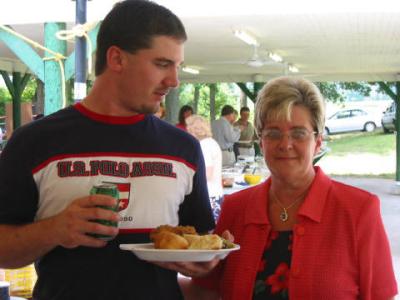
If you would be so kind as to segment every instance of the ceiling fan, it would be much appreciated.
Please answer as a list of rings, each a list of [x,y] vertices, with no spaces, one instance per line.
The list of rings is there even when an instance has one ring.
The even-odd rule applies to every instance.
[[[252,45],[253,47],[253,51],[251,55],[248,59],[242,60],[222,61],[217,61],[208,63],[211,64],[242,64],[252,68],[259,68],[269,64],[273,64],[276,63],[276,62],[267,58],[264,58],[260,56],[259,51],[259,45]]]
[[[258,68],[268,64],[272,64],[273,62],[274,61],[269,61],[260,57],[258,51],[259,46],[257,45],[253,45],[254,48],[252,56],[245,62],[249,67]]]

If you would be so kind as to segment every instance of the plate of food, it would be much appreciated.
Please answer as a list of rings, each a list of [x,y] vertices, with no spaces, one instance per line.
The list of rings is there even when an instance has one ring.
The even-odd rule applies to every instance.
[[[214,258],[223,259],[231,252],[239,250],[240,246],[229,241],[215,234],[199,235],[192,226],[178,226],[174,227],[169,225],[161,225],[151,232],[150,237],[153,243],[137,244],[121,244],[119,249],[131,251],[139,258],[143,260],[153,261],[174,262],[203,262],[213,260]]]
[[[139,258],[143,260],[152,261],[175,262],[203,262],[212,260],[215,258],[224,259],[230,252],[235,251],[240,249],[240,245],[237,245],[233,248],[214,250],[201,250],[179,249],[174,250],[172,249],[154,249],[154,243],[146,243],[144,244],[121,244],[120,247],[123,250],[127,250],[131,251]]]

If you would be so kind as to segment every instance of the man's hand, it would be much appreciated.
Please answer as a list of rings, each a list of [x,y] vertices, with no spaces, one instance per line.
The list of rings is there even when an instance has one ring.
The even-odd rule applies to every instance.
[[[207,262],[151,262],[157,265],[164,268],[176,271],[187,277],[201,277],[206,275],[217,266],[220,260],[221,259],[217,259],[217,258]]]
[[[216,258],[208,262],[151,262],[161,267],[176,271],[187,277],[201,277],[206,275],[210,272],[217,266],[220,261],[221,260]],[[234,236],[226,229],[221,235],[221,237],[233,243],[234,241]]]
[[[119,218],[118,213],[97,206],[115,206],[117,200],[109,196],[103,195],[91,195],[74,200],[63,212],[51,218],[52,228],[53,226],[52,238],[55,239],[55,243],[66,248],[74,248],[79,246],[98,247],[102,247],[106,245],[106,241],[101,240],[87,235],[89,233],[95,233],[115,237],[118,233],[118,228],[107,226],[94,222],[95,219],[100,219],[109,221],[118,222]]]

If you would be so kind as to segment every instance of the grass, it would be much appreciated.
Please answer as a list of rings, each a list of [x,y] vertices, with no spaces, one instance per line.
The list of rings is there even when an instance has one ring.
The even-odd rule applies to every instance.
[[[355,154],[366,153],[380,155],[384,156],[396,151],[396,137],[395,133],[385,134],[379,129],[371,133],[361,132],[356,132],[350,133],[329,135],[326,139],[328,148],[329,148],[328,156],[345,156],[349,154]],[[361,177],[368,178],[374,178],[395,179],[395,173],[386,173],[382,174],[337,174],[337,176]],[[330,174],[331,176],[335,176],[335,174]]]
[[[326,140],[331,155],[342,156],[353,153],[368,153],[382,155],[386,155],[394,151],[395,151],[396,139],[396,135],[392,133],[390,134],[384,134],[381,130],[377,130],[371,133],[361,132],[352,133],[329,135]]]
[[[338,174],[330,173],[329,175],[333,177],[345,177],[364,178],[377,178],[386,179],[395,180],[395,173],[391,173],[373,174]]]

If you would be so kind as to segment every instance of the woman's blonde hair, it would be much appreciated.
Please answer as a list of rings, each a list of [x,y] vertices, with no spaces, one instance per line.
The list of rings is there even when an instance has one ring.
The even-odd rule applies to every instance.
[[[201,140],[205,138],[212,137],[212,133],[211,131],[210,124],[206,119],[201,116],[197,115],[191,115],[185,119],[187,131],[197,138],[199,140]]]
[[[300,105],[309,110],[311,115],[311,123],[314,130],[318,133],[322,133],[324,128],[325,118],[325,107],[324,100],[317,86],[310,81],[305,79],[292,77],[280,77],[267,82],[259,92],[256,103],[255,110],[255,126],[258,136],[261,136],[261,132],[264,128],[265,123],[272,121],[283,120],[290,120],[290,118],[293,106]]]

